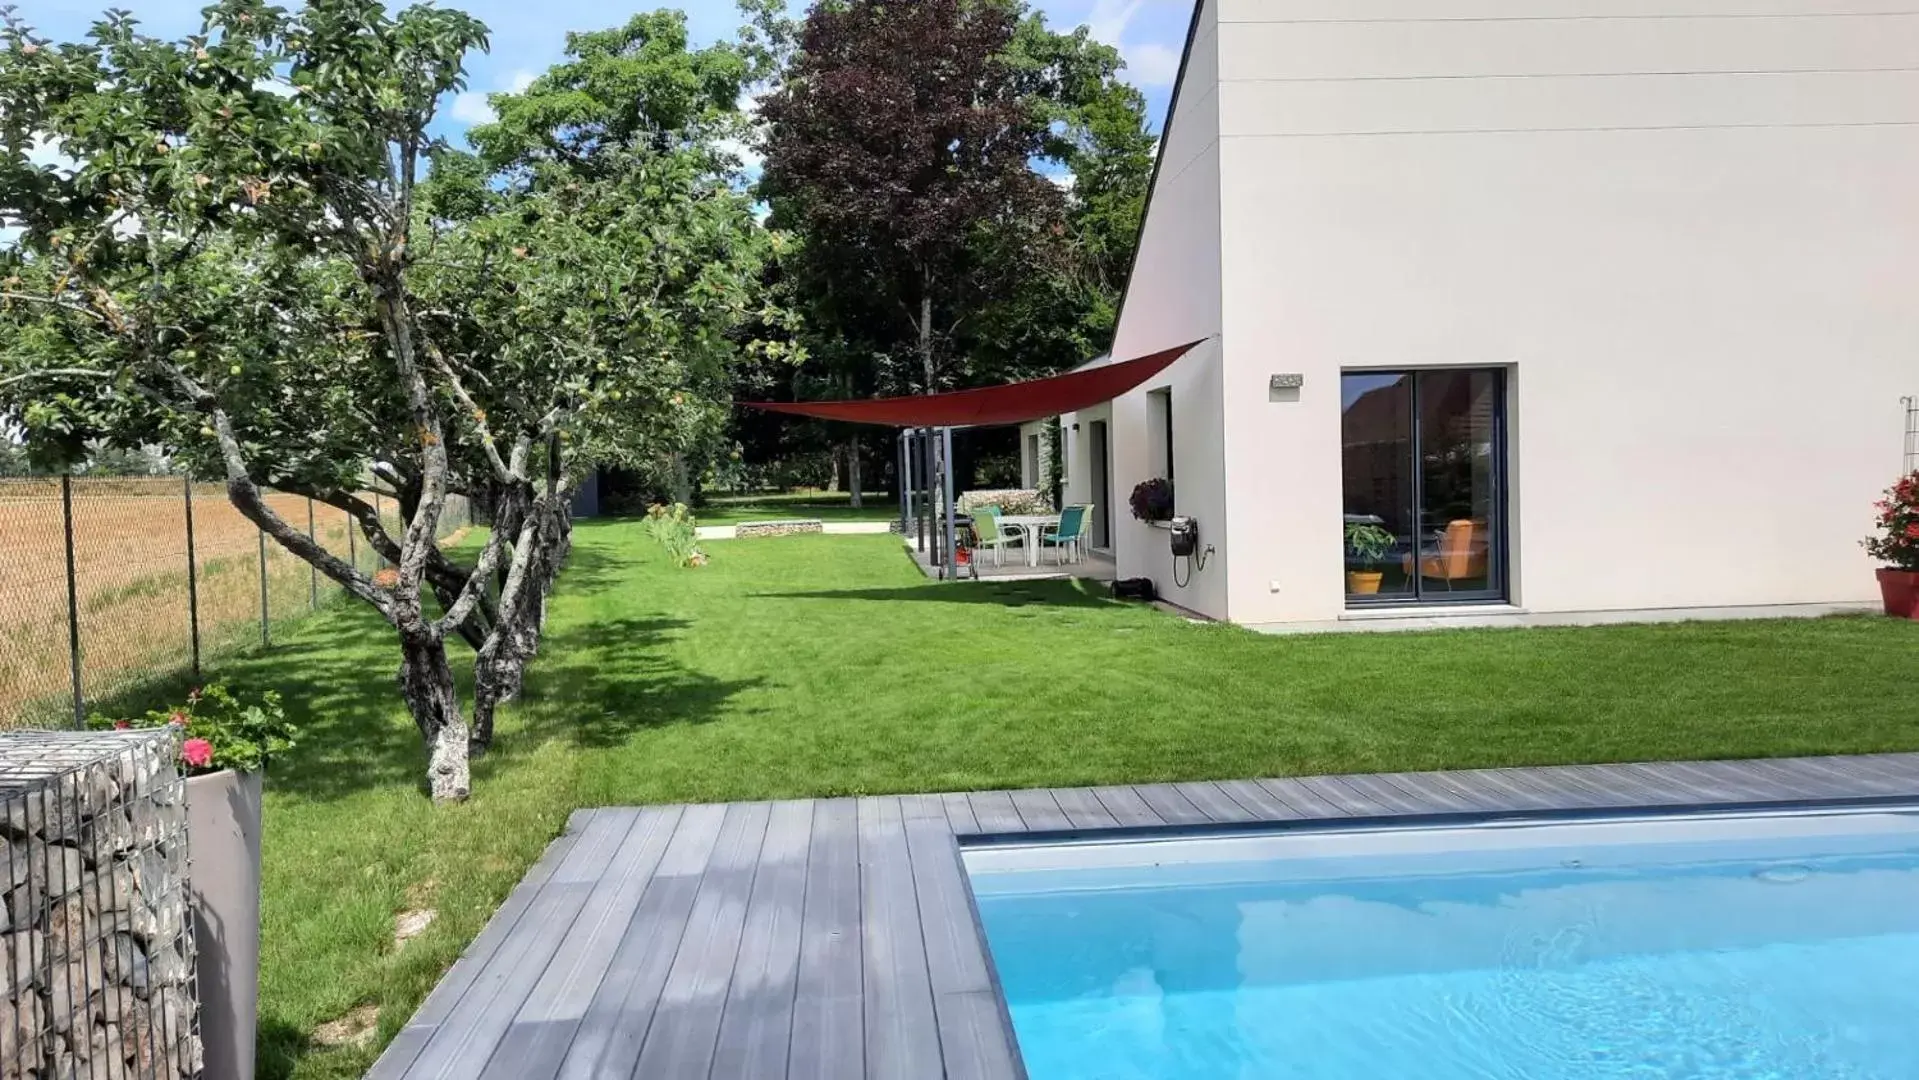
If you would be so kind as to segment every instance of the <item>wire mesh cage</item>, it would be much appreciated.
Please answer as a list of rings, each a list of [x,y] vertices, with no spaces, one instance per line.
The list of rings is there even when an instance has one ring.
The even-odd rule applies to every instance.
[[[100,733],[21,731],[0,735],[0,807],[4,807],[7,889],[1,911],[5,997],[0,1003],[0,1080],[154,1080],[200,1076],[203,1068],[194,970],[195,951],[187,893],[187,821],[184,782],[176,768],[173,735],[152,731]]]
[[[1919,469],[1919,396],[1906,396],[1901,399],[1905,416],[1903,468],[1907,474]]]

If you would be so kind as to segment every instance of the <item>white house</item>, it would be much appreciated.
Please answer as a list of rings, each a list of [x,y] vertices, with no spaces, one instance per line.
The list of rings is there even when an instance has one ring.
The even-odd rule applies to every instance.
[[[1819,609],[1873,598],[1872,566],[1859,547],[1876,497],[1902,467],[1903,395],[1919,392],[1919,16],[1905,0],[1201,0],[1193,18],[1113,355],[1126,358],[1203,337],[1211,340],[1133,393],[1062,419],[1067,501],[1095,503],[1094,546],[1112,551],[1121,576],[1151,577],[1167,599],[1199,613],[1244,624],[1323,624],[1371,618],[1684,610],[1723,615],[1760,605]],[[1179,514],[1198,519],[1203,565],[1174,564],[1166,531],[1134,520],[1124,504],[1137,481],[1170,477]],[[1369,559],[1346,544],[1348,526],[1381,530],[1386,549]]]

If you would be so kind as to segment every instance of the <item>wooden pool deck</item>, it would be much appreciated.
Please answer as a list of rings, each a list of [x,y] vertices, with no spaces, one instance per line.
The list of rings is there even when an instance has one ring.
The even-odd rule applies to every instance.
[[[1748,761],[1545,767],[587,810],[578,813],[381,1057],[368,1080],[437,1080],[631,1077],[668,1080],[969,1078],[1016,1080],[1024,1075],[957,853],[960,839],[1129,829],[1214,828],[1274,823],[1651,808],[1765,806],[1832,801],[1919,798],[1919,753]]]

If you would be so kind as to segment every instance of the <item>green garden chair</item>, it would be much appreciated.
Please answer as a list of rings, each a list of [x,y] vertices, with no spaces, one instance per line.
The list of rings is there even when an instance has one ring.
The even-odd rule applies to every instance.
[[[1012,529],[1010,534],[1000,520],[1001,508],[996,505],[984,505],[971,510],[978,548],[992,550],[996,568],[1003,565],[1002,551],[1007,548],[1021,545],[1023,541],[1023,530]]]
[[[1041,534],[1040,541],[1043,550],[1050,549],[1056,551],[1056,560],[1062,565],[1069,556],[1075,561],[1083,559],[1087,520],[1092,509],[1091,505],[1073,505],[1065,508],[1061,514],[1060,522],[1056,529]]]

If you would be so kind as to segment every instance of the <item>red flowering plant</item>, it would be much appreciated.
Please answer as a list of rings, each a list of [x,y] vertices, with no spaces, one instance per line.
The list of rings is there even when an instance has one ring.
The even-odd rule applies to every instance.
[[[201,775],[227,770],[248,772],[264,770],[272,756],[293,748],[298,729],[286,719],[278,693],[267,691],[256,701],[243,701],[218,683],[191,690],[183,704],[147,712],[143,717],[132,719],[93,717],[89,723],[96,729],[131,729],[172,728],[178,737],[182,771],[188,775]]]
[[[1897,481],[1874,506],[1877,511],[1877,532],[1861,542],[1870,555],[1892,568],[1908,571],[1919,571],[1919,470]]]

